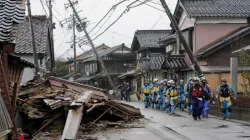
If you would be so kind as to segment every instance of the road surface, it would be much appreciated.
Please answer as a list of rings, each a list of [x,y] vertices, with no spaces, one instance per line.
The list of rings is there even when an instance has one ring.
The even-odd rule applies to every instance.
[[[199,121],[194,121],[192,117],[185,112],[177,111],[175,116],[167,114],[166,112],[152,109],[146,109],[143,107],[143,103],[135,102],[131,102],[127,103],[134,106],[140,108],[142,113],[145,117],[150,122],[145,128],[151,132],[155,134],[163,140],[206,140],[250,140],[250,127],[249,123],[233,122],[229,121],[225,121],[218,118],[213,118],[203,119]]]

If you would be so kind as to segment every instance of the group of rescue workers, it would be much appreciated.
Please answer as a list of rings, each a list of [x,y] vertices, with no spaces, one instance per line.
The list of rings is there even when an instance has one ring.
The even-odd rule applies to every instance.
[[[157,109],[165,111],[165,109],[168,113],[175,114],[175,110],[177,106],[179,107],[182,112],[186,107],[188,112],[188,113],[193,116],[194,120],[200,120],[202,116],[204,118],[208,118],[209,110],[209,104],[213,102],[215,98],[219,98],[222,107],[222,111],[223,119],[227,118],[231,119],[232,116],[231,111],[231,99],[235,99],[236,95],[234,91],[231,86],[227,84],[227,80],[224,78],[221,79],[221,83],[216,90],[216,94],[213,94],[211,88],[208,83],[207,79],[203,77],[202,78],[196,77],[191,77],[186,84],[183,79],[179,81],[179,85],[177,86],[174,80],[163,80],[159,82],[158,79],[154,79],[152,83],[146,80],[145,80],[144,84],[142,88],[142,92],[144,95],[144,104],[145,108],[151,107]]]

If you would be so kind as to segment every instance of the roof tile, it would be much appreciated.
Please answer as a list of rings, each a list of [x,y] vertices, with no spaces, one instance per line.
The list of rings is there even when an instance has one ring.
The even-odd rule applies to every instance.
[[[33,25],[35,36],[35,41],[36,45],[37,53],[45,53],[45,51],[47,44],[48,34],[49,22],[46,16],[33,16]],[[30,26],[28,22],[19,25],[19,33],[17,36],[17,40],[16,44],[15,53],[33,53],[33,49],[31,43],[31,39]]]
[[[187,11],[191,17],[250,17],[250,0],[181,0],[181,2],[184,6]]]

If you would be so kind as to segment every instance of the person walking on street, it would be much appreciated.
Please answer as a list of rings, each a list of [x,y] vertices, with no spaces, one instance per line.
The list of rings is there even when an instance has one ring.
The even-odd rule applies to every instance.
[[[170,100],[170,108],[171,109],[167,110],[173,114],[175,114],[175,110],[177,103],[178,95],[178,93],[179,95],[178,90],[174,81],[172,80],[170,80],[171,87],[168,89],[167,94],[166,96],[171,98],[169,98]]]
[[[204,118],[208,118],[209,110],[209,105],[212,98],[211,87],[209,86],[207,81],[206,78],[202,77],[204,78],[201,78],[201,81],[204,91],[203,105],[202,116]]]
[[[164,82],[165,80],[165,87],[163,92],[163,96],[164,98],[162,107],[165,112],[166,108],[168,112],[170,108],[170,96],[167,95],[167,92],[170,87],[171,87],[171,84],[170,79],[168,82],[165,78]]]
[[[121,100],[125,100],[126,102],[126,82],[124,82],[120,89],[121,99]]]
[[[162,80],[161,83],[160,89],[158,93],[157,99],[156,100],[157,104],[156,108],[159,109],[164,110],[165,98],[164,94],[166,90],[167,82],[166,78],[165,80]]]
[[[126,95],[126,101],[130,102],[131,100],[130,96],[131,94],[131,88],[129,84],[130,83],[126,83],[126,87],[125,91]]]
[[[160,87],[158,86],[160,86],[158,82],[158,80],[156,77],[153,81],[153,83],[151,97],[150,97],[152,102],[151,105],[152,103],[152,107],[153,109],[156,103],[156,100],[158,95],[159,89]]]
[[[196,77],[193,80],[193,84],[191,88],[190,87],[189,98],[191,98],[192,108],[192,115],[195,121],[196,119],[197,121],[197,117],[200,121],[203,107],[203,94],[204,96],[203,91],[204,91],[203,88],[200,83],[200,78]]]
[[[150,96],[149,98],[150,95],[152,86],[151,86],[147,80],[145,80],[144,85],[142,89],[142,93],[144,94],[144,104],[145,108],[148,108],[150,105],[150,98],[149,100]]]
[[[184,85],[184,89],[187,102],[187,109],[190,116],[192,112],[192,110],[191,97],[189,96],[190,92],[190,88],[192,87],[193,83],[193,77],[190,77],[188,82]]]
[[[184,111],[185,99],[184,83],[184,82],[183,78],[182,80],[181,78],[180,83],[178,87],[179,95],[179,101],[178,99],[179,103],[180,110]]]
[[[236,95],[233,89],[230,85],[227,84],[227,80],[224,78],[222,78],[221,81],[221,85],[219,86],[218,87],[216,91],[217,97],[217,99],[219,95],[220,104],[221,103],[222,110],[222,114],[224,121],[227,118],[231,119],[232,117],[232,113],[231,113],[232,111],[231,106],[232,102],[231,104],[231,98],[235,99],[236,97]]]

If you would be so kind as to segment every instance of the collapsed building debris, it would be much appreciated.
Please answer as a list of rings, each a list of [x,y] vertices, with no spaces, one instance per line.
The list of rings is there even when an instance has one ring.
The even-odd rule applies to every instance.
[[[20,92],[17,98],[18,103],[17,104],[18,111],[24,116],[25,116],[28,123],[26,127],[23,130],[30,135],[35,136],[59,117],[63,117],[66,122],[64,127],[63,134],[61,139],[76,139],[79,128],[81,123],[86,124],[85,129],[91,128],[91,126],[102,119],[105,120],[105,119],[112,122],[123,120],[124,121],[131,121],[137,119],[142,118],[142,116],[139,109],[133,107],[123,103],[116,101],[110,100],[106,94],[106,90],[90,86],[72,82],[65,80],[53,77],[49,77],[48,79],[35,84],[30,84],[22,87]]]

